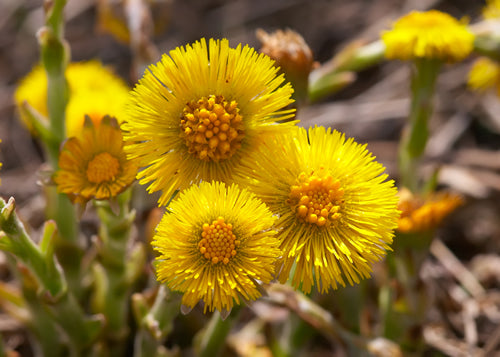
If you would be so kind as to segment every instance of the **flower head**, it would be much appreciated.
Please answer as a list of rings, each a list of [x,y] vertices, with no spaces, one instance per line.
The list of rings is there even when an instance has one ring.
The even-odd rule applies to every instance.
[[[496,88],[498,95],[500,95],[500,64],[486,57],[479,57],[474,63],[468,75],[468,86],[473,89],[480,91],[484,91],[491,88]]]
[[[462,60],[470,54],[473,48],[474,36],[467,28],[465,24],[460,22],[448,14],[435,10],[423,12],[414,11],[402,17],[395,22],[392,29],[383,33],[381,37],[386,46],[386,57],[390,59],[410,60],[419,58],[438,59],[447,62],[454,62]]]
[[[119,194],[134,181],[137,169],[134,163],[126,158],[123,148],[122,134],[115,118],[106,117],[101,120],[100,124],[96,125],[87,117],[81,136],[68,138],[62,147],[59,159],[59,168],[54,177],[59,192],[68,194],[73,201],[79,203],[85,203],[91,199],[109,199]]]
[[[463,199],[458,195],[450,193],[435,193],[424,198],[413,195],[409,190],[404,189],[399,192],[400,198],[398,206],[402,213],[398,223],[398,231],[402,233],[410,233],[425,232],[437,228],[447,216],[463,204]]]
[[[499,19],[500,17],[500,0],[486,0],[486,5],[482,10],[482,14],[485,19]]]
[[[105,115],[115,116],[120,123],[123,119],[125,103],[128,97],[129,88],[122,80],[97,61],[70,63],[67,68],[66,73],[70,93],[66,111],[66,137],[76,136],[82,130],[86,114],[97,124]],[[20,83],[15,93],[15,101],[19,108],[25,100],[38,112],[44,116],[48,117],[47,100],[47,78],[44,68],[39,65],[34,68]],[[28,119],[21,110],[20,115],[23,122],[30,130],[32,129]]]
[[[308,293],[314,283],[322,293],[331,287],[337,288],[339,282],[343,287],[346,280],[351,284],[369,276],[372,263],[381,259],[389,248],[398,219],[396,189],[391,181],[386,181],[387,175],[383,174],[384,169],[366,149],[366,145],[360,145],[336,131],[325,130],[322,126],[309,129],[297,128],[295,132],[269,142],[256,154],[259,158],[256,165],[250,158],[240,171],[241,179],[280,217],[276,223],[283,253],[280,279],[283,283],[288,279],[292,266],[296,264],[291,283]]]
[[[227,40],[210,40],[207,47],[207,40],[203,39],[193,44],[171,50],[170,56],[164,55],[161,61],[151,66],[132,93],[132,102],[125,125],[126,150],[129,157],[140,159],[140,165],[145,167],[138,176],[143,184],[149,183],[148,192],[162,191],[160,204],[165,204],[176,189],[182,189],[194,182],[215,180],[229,182],[235,167],[243,157],[264,141],[267,135],[280,131],[292,123],[275,123],[293,116],[292,110],[281,110],[292,102],[291,97],[293,90],[289,84],[283,85],[283,76],[276,77],[277,70],[271,59],[264,55],[260,55],[247,46],[230,48]]]
[[[222,182],[203,182],[181,192],[179,197],[172,201],[158,226],[152,245],[161,254],[157,259],[157,273],[159,281],[166,282],[170,288],[184,293],[182,303],[189,308],[194,307],[198,301],[203,300],[205,304],[204,311],[217,309],[221,312],[230,311],[234,304],[239,304],[241,300],[254,300],[261,296],[260,283],[269,283],[273,277],[275,262],[280,253],[275,233],[271,228],[275,220],[269,209],[252,193],[234,184],[228,187]]]

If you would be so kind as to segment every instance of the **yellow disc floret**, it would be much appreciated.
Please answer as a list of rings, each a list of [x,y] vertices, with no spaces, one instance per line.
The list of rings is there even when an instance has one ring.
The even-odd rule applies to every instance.
[[[210,224],[206,222],[203,226],[203,231],[201,234],[201,238],[202,238],[198,244],[200,253],[214,264],[221,262],[228,264],[231,258],[235,256],[237,252],[235,248],[239,246],[240,242],[236,237],[232,230],[232,223],[225,223],[225,222],[223,217],[219,217]]]
[[[93,158],[89,163],[87,167],[86,173],[88,181],[90,182],[99,184],[100,183],[112,180],[118,175],[120,168],[120,164],[117,158],[114,157],[107,152],[102,152],[93,157]]]
[[[288,203],[292,206],[299,220],[320,226],[324,226],[328,223],[332,223],[341,217],[340,209],[343,202],[344,191],[340,186],[340,182],[331,176],[320,177],[316,175],[309,176],[302,172],[299,176],[299,184],[291,186]]]
[[[241,145],[241,141],[244,136],[243,121],[236,101],[227,101],[222,95],[210,95],[208,98],[204,97],[198,100],[193,100],[187,103],[183,111],[181,122],[181,135],[185,140],[189,152],[201,160],[210,161],[215,161],[224,160],[231,157]]]

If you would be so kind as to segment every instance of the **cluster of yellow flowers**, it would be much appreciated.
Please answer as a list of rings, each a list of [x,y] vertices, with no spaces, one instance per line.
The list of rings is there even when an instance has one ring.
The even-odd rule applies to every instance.
[[[125,149],[130,159],[138,161],[143,168],[138,175],[141,183],[148,183],[150,192],[161,191],[159,205],[164,205],[177,189],[182,192],[167,208],[167,212],[158,226],[153,245],[160,253],[157,266],[158,278],[173,289],[183,292],[183,303],[189,310],[200,300],[204,301],[206,310],[230,311],[234,304],[261,296],[261,286],[277,278],[284,283],[291,277],[294,286],[308,293],[315,284],[321,292],[369,277],[372,263],[381,259],[389,248],[398,217],[396,189],[383,173],[384,169],[364,147],[346,139],[340,133],[320,128],[302,129],[289,120],[294,113],[286,108],[291,102],[292,89],[277,72],[272,60],[248,47],[230,48],[227,40],[204,40],[173,50],[149,70],[132,92],[132,99],[124,127]]]
[[[157,228],[152,244],[159,253],[156,264],[158,279],[173,289],[184,293],[182,301],[186,311],[202,300],[206,310],[230,311],[234,304],[261,297],[262,285],[277,279],[309,293],[314,285],[321,292],[358,282],[370,275],[373,263],[382,259],[390,248],[399,217],[397,191],[392,180],[387,180],[385,169],[366,148],[336,131],[319,127],[307,129],[298,127],[291,104],[293,90],[268,57],[247,46],[230,47],[227,40],[203,40],[174,49],[148,70],[130,94],[125,97],[122,83],[95,63],[69,65],[67,75],[71,94],[66,116],[68,139],[62,147],[58,170],[54,178],[60,192],[67,193],[74,202],[84,203],[90,199],[107,199],[115,196],[131,184],[136,175],[141,184],[148,184],[148,192],[160,191],[159,206],[169,205]],[[430,12],[425,16],[414,12],[396,23],[393,30],[382,34],[390,58],[410,59],[428,56],[454,62],[467,55],[472,48],[473,37],[462,24],[442,13]],[[41,68],[37,68],[20,86],[16,95],[18,105],[25,101],[42,114],[47,116],[45,93],[33,96],[33,90],[46,89],[46,80]],[[441,24],[454,36],[445,37]],[[421,37],[422,26],[429,30]]]

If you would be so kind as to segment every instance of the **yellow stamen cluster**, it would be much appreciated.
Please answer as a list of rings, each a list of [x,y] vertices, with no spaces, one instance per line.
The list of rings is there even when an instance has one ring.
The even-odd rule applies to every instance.
[[[120,168],[120,164],[117,158],[114,157],[107,152],[102,152],[93,157],[93,158],[88,164],[86,172],[87,178],[89,182],[99,184],[103,182],[109,181],[113,179],[118,175]]]
[[[214,264],[216,264],[221,261],[225,264],[229,263],[230,258],[234,257],[237,253],[235,249],[239,246],[240,242],[232,232],[232,223],[225,223],[223,217],[219,217],[211,223],[213,224],[204,223],[203,227],[202,238],[198,244],[200,253]]]
[[[288,203],[293,207],[298,218],[303,221],[321,226],[325,226],[328,222],[332,222],[339,219],[341,215],[339,211],[343,202],[344,189],[340,188],[340,181],[334,180],[331,176],[321,177],[314,175],[308,176],[304,173],[300,173],[299,178],[300,184],[291,186]]]
[[[241,147],[241,141],[244,136],[242,117],[239,113],[238,105],[236,101],[227,101],[222,95],[210,95],[208,98],[204,97],[198,100],[193,100],[187,103],[183,111],[181,122],[181,135],[185,140],[189,152],[201,160],[210,161],[216,161],[228,159]]]

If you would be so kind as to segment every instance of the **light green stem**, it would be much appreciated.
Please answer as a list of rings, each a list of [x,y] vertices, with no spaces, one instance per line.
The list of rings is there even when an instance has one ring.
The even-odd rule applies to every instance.
[[[215,357],[220,355],[224,348],[226,343],[226,339],[230,331],[234,324],[238,319],[241,306],[235,306],[228,317],[224,321],[221,317],[220,313],[217,311],[214,312],[208,324],[201,337],[199,347],[198,345],[199,353],[199,357]]]
[[[437,60],[425,59],[415,59],[411,80],[411,86],[412,98],[409,118],[400,143],[399,154],[399,164],[402,186],[409,188],[412,192],[416,192],[418,188],[418,178],[417,173],[418,163],[420,158],[424,152],[428,137],[428,122],[432,112],[432,103],[436,80],[441,66],[441,62]]]

